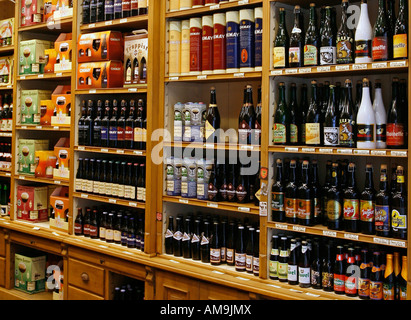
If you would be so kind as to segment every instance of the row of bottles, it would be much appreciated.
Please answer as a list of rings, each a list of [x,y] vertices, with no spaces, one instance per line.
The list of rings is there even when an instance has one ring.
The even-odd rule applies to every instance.
[[[78,167],[75,180],[75,192],[83,192],[110,197],[114,197],[127,200],[146,201],[146,172],[145,161],[141,162],[131,162],[122,160],[93,158],[78,158]]]
[[[273,234],[269,263],[269,278],[293,285],[298,285],[303,288],[312,288],[349,296],[363,299],[380,300],[406,300],[407,294],[407,257],[404,252],[394,248],[388,250],[382,246],[367,245],[363,244],[344,243],[339,240],[328,240],[324,238],[308,238],[304,236],[280,234]]]
[[[0,131],[12,131],[12,127],[13,107],[13,95],[11,94],[0,94]]]
[[[234,266],[236,271],[244,271],[259,276],[259,227],[252,224],[246,221],[230,220],[223,218],[207,216],[205,218],[201,213],[193,217],[190,213],[186,216],[179,214],[175,217],[169,214],[167,227],[164,240],[166,254],[172,254],[177,257],[181,257],[189,259],[197,260],[214,265],[226,264],[230,266]]]
[[[148,14],[148,6],[149,0],[82,0],[82,24],[94,23],[98,22],[131,17],[131,16],[144,15]]]
[[[376,80],[373,104],[371,97],[372,89],[369,79],[364,78],[360,88],[358,82],[356,100],[354,104],[352,92],[353,87],[351,79],[346,79],[343,88],[339,82],[333,85],[328,82],[321,86],[316,80],[311,81],[311,98],[309,103],[307,96],[308,87],[304,83],[301,88],[301,98],[299,103],[297,96],[297,84],[291,83],[290,89],[290,98],[287,104],[286,99],[286,86],[284,82],[280,82],[278,86],[278,101],[276,110],[274,114],[273,135],[273,144],[281,145],[333,146],[370,149],[393,149],[406,148],[408,131],[407,120],[408,111],[407,90],[406,80],[394,77],[392,81],[392,92],[390,104],[386,111],[383,99],[382,90],[382,84],[381,80]]]
[[[0,203],[1,207],[0,208],[0,214],[1,216],[10,214],[10,210],[9,206],[10,202],[10,181],[2,181],[4,182],[0,182]]]
[[[286,25],[286,12],[284,8],[279,8],[279,25],[273,45],[273,68],[280,68],[357,63],[365,63],[375,61],[384,61],[394,59],[407,59],[408,55],[408,9],[406,0],[400,0],[398,14],[396,19],[395,6],[395,0],[378,0],[378,16],[372,28],[369,17],[367,0],[361,0],[361,12],[356,26],[353,25],[352,19],[348,16],[349,0],[342,0],[341,7],[342,11],[340,23],[337,28],[336,9],[329,6],[321,7],[320,19],[317,18],[316,5],[311,3],[310,8],[308,29],[304,30],[304,17],[299,4],[294,9],[294,22],[292,30],[289,35]],[[385,6],[388,1],[388,10]]]
[[[126,283],[120,286],[116,286],[114,289],[113,298],[112,300],[123,301],[135,301],[144,300],[144,281],[136,281],[133,279],[127,278],[122,282]]]
[[[112,210],[106,207],[86,207],[83,209],[81,207],[77,209],[77,214],[74,223],[74,234],[77,236],[82,236],[89,237],[93,239],[99,239],[108,243],[115,243],[130,248],[135,248],[144,251],[144,212],[138,211],[125,210],[116,208]]]
[[[9,142],[0,142],[0,171],[11,171],[11,164],[12,154],[11,143]]]
[[[282,159],[277,159],[275,163],[275,175],[272,187],[272,220],[279,222],[284,222],[309,226],[322,224],[333,230],[343,230],[356,233],[373,234],[383,237],[392,237],[400,239],[407,239],[407,194],[406,190],[404,168],[399,166],[392,168],[391,185],[388,185],[388,165],[382,164],[380,170],[380,178],[379,189],[375,191],[373,179],[373,165],[367,164],[365,168],[365,179],[364,186],[360,191],[357,185],[357,179],[358,171],[355,164],[346,160],[333,162],[327,160],[325,183],[321,186],[319,180],[319,169],[317,160],[310,161],[306,160],[291,159],[288,163],[283,164]]]
[[[108,100],[101,100],[83,100],[81,107],[81,116],[78,122],[78,145],[83,146],[90,146],[131,149],[146,150],[146,129],[147,123],[145,102],[143,99],[133,100],[135,99],[128,100],[122,99],[119,103],[118,99]]]

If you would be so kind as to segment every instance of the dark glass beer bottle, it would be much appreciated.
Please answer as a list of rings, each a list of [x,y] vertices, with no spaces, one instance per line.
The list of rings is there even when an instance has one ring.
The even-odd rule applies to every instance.
[[[321,106],[320,108],[318,93],[317,83],[314,79],[311,83],[311,98],[309,106],[306,117],[305,126],[305,144],[311,146],[319,146],[321,143],[321,139],[322,135],[321,134],[322,130],[320,112]]]
[[[287,276],[288,268],[288,257],[289,253],[288,242],[287,237],[283,236],[282,236],[280,240],[280,253],[278,259],[278,270],[277,268],[278,280],[281,282],[287,282],[288,280],[288,274]]]
[[[290,244],[290,250],[287,263],[288,268],[287,271],[287,276],[288,284],[293,285],[299,284],[298,283],[298,264],[297,251],[299,248],[296,243],[296,239],[291,239]]]
[[[331,174],[331,183],[327,193],[327,228],[335,230],[342,230],[343,203],[343,194],[340,185],[338,174],[339,167],[338,163],[332,163]]]
[[[210,242],[211,238],[210,227],[210,221],[206,220],[203,223],[203,231],[201,235],[200,246],[200,251],[201,261],[205,263],[209,263],[210,261]]]
[[[296,224],[298,223],[297,208],[298,210],[297,203],[297,192],[296,169],[297,165],[295,160],[290,160],[289,181],[285,188],[284,199],[285,208],[286,222]]]
[[[83,219],[82,208],[78,208],[77,213],[76,219],[75,220],[74,229],[75,235],[83,235]]]
[[[343,247],[341,246],[337,246],[336,261],[335,259],[334,268],[334,292],[337,294],[344,294],[345,292],[345,276],[346,268],[345,270],[344,260]]]
[[[272,220],[279,222],[285,222],[284,192],[285,190],[283,174],[283,164],[281,159],[276,159],[276,170],[275,181],[273,182],[271,196],[271,200]]]
[[[322,287],[322,261],[320,243],[318,240],[314,240],[313,244],[312,253],[311,274],[310,280],[311,286],[315,289],[321,289]]]
[[[323,261],[322,270],[322,287],[324,291],[333,291],[334,289],[334,265],[331,257],[332,253],[332,247],[330,243],[325,244],[325,257]]]
[[[355,261],[354,248],[348,248],[348,257],[346,262],[345,293],[348,297],[349,296],[353,297],[358,295],[358,276],[359,268],[355,263]]]
[[[313,189],[312,189],[310,181],[309,166],[309,162],[306,160],[304,160],[302,166],[302,177],[299,185],[297,191],[297,208],[298,224],[308,226],[313,225],[315,207]]]
[[[195,260],[201,260],[200,249],[201,231],[202,223],[201,219],[197,218],[194,221],[194,228],[192,237],[191,241],[192,259]]]
[[[388,190],[387,164],[382,164],[380,168],[380,179],[379,190],[375,197],[375,228],[377,236],[389,237],[390,235],[391,224],[390,213],[390,198]]]
[[[285,82],[280,82],[278,87],[279,97],[277,106],[275,112],[273,116],[274,117],[273,124],[273,143],[276,145],[285,145],[290,143],[290,110],[287,106],[285,96]]]
[[[216,90],[213,86],[210,91],[211,91],[210,96],[210,102],[206,111],[205,130],[205,136],[206,142],[211,143],[216,143],[220,142],[219,134],[220,124],[220,116],[217,105],[216,96]]]
[[[401,239],[407,239],[407,235],[408,231],[407,226],[408,215],[407,198],[405,183],[405,179],[404,170],[403,166],[397,166],[396,174],[397,178],[396,187],[396,191],[392,197],[391,204],[391,215],[392,235],[394,238]]]
[[[286,13],[284,8],[279,8],[279,18],[278,29],[274,41],[273,48],[273,68],[284,68],[288,67],[288,63],[289,39],[288,33],[286,27],[286,19],[285,17]]]
[[[304,66],[317,66],[319,63],[319,47],[320,43],[319,34],[317,27],[316,10],[315,3],[310,3],[310,14],[309,25],[305,36],[304,57]]]
[[[277,280],[278,280],[278,268],[279,248],[279,236],[277,235],[272,235],[272,244],[270,253],[269,266],[269,275],[270,279]]]
[[[386,267],[384,272],[383,283],[383,300],[394,300],[395,298],[395,291],[396,279],[394,270],[393,265],[393,255],[391,254],[387,254],[386,257],[387,262],[386,263]]]
[[[240,225],[239,225],[236,239],[235,254],[235,270],[238,271],[245,271],[246,267],[246,251],[245,234],[244,226]]]
[[[371,164],[366,164],[366,170],[365,183],[364,188],[360,196],[360,229],[362,233],[369,234],[375,234],[375,191],[373,181],[373,168]]]
[[[303,15],[300,6],[296,5],[294,8],[294,25],[292,30],[290,34],[290,39],[288,59],[289,67],[294,68],[303,67],[304,45],[304,37],[305,35],[304,30]]]
[[[248,228],[247,242],[246,247],[246,272],[249,273],[253,273],[253,262],[254,252],[255,232],[256,234],[255,229],[254,227],[249,227],[251,228]]]
[[[184,220],[184,229],[182,241],[182,245],[183,257],[186,258],[191,258],[192,256],[191,242],[192,238],[192,221],[190,216],[187,216]]]
[[[347,185],[344,191],[343,213],[344,225],[344,230],[350,232],[359,232],[359,213],[360,207],[359,192],[357,188],[356,181],[356,167],[354,163],[349,163],[347,170]]]
[[[174,217],[170,215],[168,219],[168,224],[167,229],[165,235],[165,253],[168,254],[173,254],[173,244],[174,226]]]
[[[312,170],[311,171],[311,175],[310,179],[312,180],[311,187],[313,196],[312,197],[314,204],[314,208],[312,225],[316,225],[321,223],[322,217],[321,196],[321,188],[319,180],[319,173],[318,164],[317,160],[313,160],[311,166]]]
[[[370,266],[370,262],[368,259],[368,250],[366,249],[362,249],[361,252],[361,256],[360,275],[358,283],[358,293],[360,298],[362,299],[366,299],[366,300],[370,298],[370,272],[371,274]]]
[[[211,236],[210,249],[210,261],[211,265],[220,265],[221,263],[221,254],[220,239],[220,235],[219,224],[216,220],[213,223],[213,232]]]
[[[235,264],[235,253],[236,235],[237,226],[235,222],[234,221],[230,221],[228,227],[227,242],[226,257],[226,261],[227,265],[232,266],[236,265]]]
[[[302,241],[301,244],[301,253],[299,258],[298,269],[298,280],[299,286],[303,288],[307,288],[311,286],[311,269],[310,254],[310,250],[308,247],[308,242],[306,241]]]
[[[383,271],[382,273],[380,262],[381,264],[381,253],[377,251],[373,253],[373,265],[371,270],[370,279],[370,286],[369,284],[370,290],[369,289],[370,294],[370,300],[383,300]]]

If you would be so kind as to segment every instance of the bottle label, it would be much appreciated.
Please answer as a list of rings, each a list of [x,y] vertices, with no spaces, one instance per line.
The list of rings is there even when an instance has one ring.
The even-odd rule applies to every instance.
[[[214,133],[215,131],[215,128],[211,125],[209,121],[207,120],[205,123],[205,137],[207,141]]]
[[[306,135],[305,133],[306,140],[306,144],[309,145],[316,145],[320,144],[321,141],[320,136],[320,124],[318,123],[306,123],[305,125],[306,131],[305,129]]]
[[[254,30],[255,26],[253,21],[244,19],[240,21],[240,67],[254,67],[254,40],[255,32]]]
[[[367,57],[371,58],[371,49],[372,47],[371,40],[356,40],[356,49],[355,54],[357,58],[362,57]]]
[[[110,241],[113,240],[113,229],[106,229],[106,240]]]
[[[274,278],[278,277],[278,261],[271,261],[270,259],[269,264],[269,276]]]
[[[278,279],[282,280],[286,280],[288,279],[287,274],[288,267],[288,263],[278,262]]]
[[[360,203],[360,220],[366,222],[373,222],[375,218],[375,204],[373,201],[365,200],[361,200]]]
[[[399,209],[393,208],[391,214],[391,224],[394,231],[402,230],[406,230],[407,228],[407,217],[406,210],[405,208],[401,208]]]
[[[285,213],[287,218],[297,218],[297,214],[298,210],[297,203],[297,199],[287,198],[285,198]]]
[[[383,300],[395,300],[395,292],[394,283],[384,283],[383,286]]]
[[[334,279],[334,275],[333,273],[323,272],[322,275],[322,285],[323,289],[326,288],[333,288]]]
[[[192,72],[196,72],[201,71],[201,55],[202,57],[201,50],[201,36],[202,32],[201,28],[195,27],[190,27],[190,71]]]
[[[238,202],[242,202],[246,197],[247,195],[247,191],[245,187],[241,184],[239,186],[238,184],[236,191],[236,195]]]
[[[273,126],[273,143],[286,143],[286,126],[282,124],[276,123]]]
[[[272,211],[284,211],[284,193],[282,192],[272,192],[272,206],[271,204]]]
[[[107,127],[101,127],[101,131],[100,132],[101,136],[101,140],[107,140],[108,138],[108,132]]]
[[[311,207],[311,200],[303,199],[298,199],[297,212],[298,218],[302,220],[309,220],[312,218]]]
[[[379,60],[388,60],[388,41],[387,36],[378,36],[373,38],[372,43],[372,57],[374,61]]]
[[[376,141],[379,142],[386,142],[386,124],[376,124]]]
[[[399,292],[399,296],[400,300],[407,300],[407,285],[404,285],[400,284]]]
[[[358,292],[359,296],[365,297],[369,297],[370,293],[370,280],[368,279],[363,278],[359,278],[358,281]]]
[[[323,65],[329,65],[336,64],[336,47],[328,46],[326,47],[321,47],[320,50],[320,64]]]
[[[355,220],[359,221],[360,203],[358,199],[344,199],[344,207],[343,212],[344,220],[354,221]]]
[[[298,270],[298,282],[301,284],[310,284],[310,270],[312,270],[308,267],[299,267]]]
[[[375,227],[376,231],[382,231],[386,232],[390,231],[390,219],[389,221],[390,214],[390,210],[389,205],[377,205],[376,203],[375,208]]]
[[[231,249],[227,248],[227,250],[226,259],[227,263],[231,264],[234,263],[234,249]]]
[[[345,275],[343,274],[334,274],[334,291],[341,292],[345,292]]]
[[[210,248],[210,262],[213,263],[220,263],[221,261],[221,253],[220,249]]]
[[[75,223],[74,230],[75,230],[75,234],[81,234],[82,232],[82,227],[81,223]]]
[[[173,238],[178,241],[182,240],[183,234],[181,231],[177,231],[173,234]]]
[[[337,62],[340,63],[349,63],[353,62],[353,50],[352,46],[353,40],[352,38],[341,37],[337,37]]]
[[[298,266],[296,265],[292,265],[288,264],[287,273],[287,277],[288,281],[298,281]]]
[[[235,22],[231,21],[227,21],[226,28],[226,66],[228,69],[231,68],[239,68],[239,53],[238,55],[239,49],[239,24]]]
[[[239,253],[235,252],[235,267],[236,269],[240,269],[245,270],[246,264],[246,254],[244,253]]]
[[[252,255],[248,255],[247,253],[246,258],[246,270],[248,271],[252,271],[253,267],[253,257]]]
[[[133,141],[134,137],[133,136],[134,131],[133,130],[131,127],[127,126],[125,129],[124,134],[124,140],[129,141]]]
[[[304,66],[314,66],[318,65],[318,50],[316,46],[312,45],[305,45],[304,48]]]
[[[124,133],[125,131],[123,127],[118,127],[117,130],[117,140],[120,141],[124,141]]]
[[[225,18],[224,20],[214,24],[213,37],[213,70],[225,70],[226,66],[226,31]]]
[[[405,58],[409,57],[408,56],[408,45],[407,34],[401,34],[397,35],[393,35],[393,55],[394,59]]]
[[[357,127],[357,142],[373,142],[375,141],[374,132],[374,125],[372,124],[358,124]]]
[[[117,127],[110,127],[109,132],[109,140],[114,141],[118,140],[117,139]]]
[[[114,241],[119,242],[121,241],[121,232],[118,230],[114,230],[113,236],[114,240]]]
[[[252,266],[253,264],[253,272],[254,274],[258,274],[259,272],[259,257],[253,257]]]
[[[248,124],[244,119],[240,124],[239,127],[238,131],[239,137],[239,143],[242,144],[246,144],[248,140],[248,138],[251,133],[251,129]]]
[[[321,275],[319,271],[317,270],[311,270],[311,282],[312,286],[322,285],[321,284]]]
[[[350,119],[340,119],[339,130],[339,144],[342,146],[353,146],[354,144],[354,135],[353,128],[354,130],[355,121],[354,121]]]
[[[346,276],[345,283],[345,293],[348,294],[356,294],[357,292],[358,279],[356,276],[352,275],[353,276]]]
[[[328,220],[332,221],[336,221],[339,220],[342,214],[342,210],[340,202],[330,199],[327,201],[327,205],[326,209]]]
[[[255,30],[254,51],[254,55],[255,67],[261,67],[262,65],[262,46],[263,22],[261,18],[256,18],[255,21]]]
[[[294,124],[290,124],[290,142],[293,143],[297,143],[298,141],[298,126]]]
[[[297,64],[300,62],[301,56],[301,52],[300,47],[290,47],[289,50],[289,63],[292,64],[292,63]]]
[[[284,47],[275,47],[273,50],[273,67],[276,68],[284,68],[286,65],[286,51]]]
[[[339,131],[339,127],[324,127],[324,145],[327,146],[334,146],[338,145]]]
[[[321,209],[321,200],[318,198],[314,198],[314,217],[317,218],[321,217],[322,210]]]
[[[383,286],[381,281],[370,281],[370,299],[373,300],[382,300],[383,298],[383,291],[382,286]]]
[[[401,123],[390,123],[386,125],[386,134],[387,146],[400,146],[404,145],[404,125]]]

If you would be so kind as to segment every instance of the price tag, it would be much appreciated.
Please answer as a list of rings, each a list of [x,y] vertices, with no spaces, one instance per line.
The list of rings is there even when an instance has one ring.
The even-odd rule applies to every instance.
[[[249,145],[240,145],[240,150],[253,150],[254,148],[253,146]]]
[[[198,77],[197,75],[197,80],[203,80],[207,79],[207,75],[199,75]]]
[[[320,148],[319,151],[321,153],[332,153],[333,151],[333,149],[331,148]]]
[[[323,235],[326,236],[335,237],[337,236],[337,232],[333,231],[323,230]]]
[[[356,149],[355,151],[354,149],[354,154],[365,155],[366,155],[370,154],[370,150],[362,149]]]
[[[187,204],[190,202],[186,199],[181,199],[180,197],[179,202]]]
[[[384,150],[371,150],[371,155],[385,156],[386,155],[386,151]]]
[[[81,197],[82,198],[86,198],[87,199],[88,198],[88,194],[83,194],[82,192]]]
[[[259,215],[262,216],[267,216],[268,214],[268,203],[265,201],[260,201],[259,204]]]
[[[372,68],[374,69],[383,68],[387,68],[387,62],[380,62],[378,63],[372,63]]]
[[[210,6],[210,10],[215,10],[220,8],[220,6],[221,5],[218,4]]]
[[[173,76],[175,77],[169,77],[169,81],[178,81],[179,79],[179,77],[177,76]]]
[[[281,75],[283,74],[283,70],[279,69],[281,70],[272,70],[270,74],[272,75],[270,76],[276,76]]]
[[[22,127],[21,125],[21,129],[27,129],[27,126],[23,125]]]
[[[297,74],[298,73],[298,69],[286,69],[285,72],[287,74]]]
[[[351,149],[346,149],[342,148],[344,149],[337,149],[337,153],[344,154],[352,154],[353,150]]]
[[[396,61],[390,62],[390,67],[401,67],[406,66],[406,60],[402,61]]]
[[[54,184],[59,184],[57,185],[61,184],[61,181],[57,180],[54,180]]]
[[[105,25],[112,25],[112,20],[107,20],[109,21],[105,21]]]
[[[218,204],[217,203],[207,202],[207,206],[210,207],[214,208],[218,208]]]
[[[391,151],[391,155],[393,156],[406,157],[407,155],[407,151]]]
[[[301,152],[302,151],[303,152],[310,153],[314,153],[315,152],[315,148],[302,148]]]
[[[22,80],[26,79],[26,76],[20,76],[21,81]]]
[[[357,240],[359,239],[358,235],[349,233],[344,233],[344,238],[353,240]]]
[[[239,2],[238,0],[238,5],[242,5],[250,3],[249,2],[249,0],[240,0]]]
[[[60,127],[58,126],[54,126],[53,129],[56,130],[60,130]]]
[[[108,199],[109,203],[114,203],[114,204],[118,201],[116,199],[110,198]]]
[[[19,178],[20,180],[24,180],[27,178],[24,176],[20,175]]]
[[[78,149],[80,151],[84,151],[85,149],[85,147],[83,146],[79,146]]]
[[[39,125],[35,127],[37,128],[35,129],[40,129],[41,131],[42,127],[43,126]]]
[[[244,72],[240,72],[242,73],[235,73],[234,72],[233,77],[239,78],[243,78],[245,76]]]
[[[60,77],[64,75],[60,72],[55,74],[56,77]]]
[[[367,69],[367,64],[354,64],[353,67],[354,70],[362,70]]]
[[[44,74],[38,74],[38,78],[44,78]]]
[[[132,207],[137,207],[137,203],[135,202],[129,202],[128,205]]]
[[[388,239],[386,239],[374,237],[373,240],[374,243],[388,245],[389,243]]]
[[[123,18],[122,20],[121,18],[119,22],[122,23],[126,23],[128,21],[127,18]]]
[[[122,149],[117,149],[116,153],[117,152],[119,154],[124,154],[124,150]]]
[[[326,72],[331,70],[331,67],[329,66],[320,66],[322,67],[317,67],[317,72]]]
[[[390,246],[403,247],[405,248],[406,246],[404,241],[391,240],[389,241],[390,245]]]
[[[94,28],[95,27],[95,23],[91,23],[93,24],[89,24],[88,27],[89,28]]]
[[[285,151],[290,152],[298,152],[299,149],[294,147],[285,147]]]
[[[309,68],[300,68],[299,71],[299,73],[311,73],[311,70],[313,69]]]
[[[245,212],[250,212],[250,208],[248,207],[238,207],[238,211]]]
[[[137,92],[138,89],[136,88],[128,88],[128,92]]]
[[[293,231],[301,232],[305,232],[306,230],[306,228],[304,227],[297,226],[293,226]]]
[[[206,143],[205,142],[204,147],[210,149],[214,149],[214,144],[212,143]]]
[[[96,89],[91,89],[90,88],[89,93],[92,94],[96,93]]]
[[[143,152],[138,150],[134,150],[133,153],[133,154],[138,155],[142,155],[143,153]]]
[[[287,230],[288,228],[289,227],[285,224],[276,223],[275,226],[277,229],[282,229]]]
[[[100,151],[103,153],[107,153],[110,151],[107,149],[103,148],[102,147]]]
[[[12,176],[11,175],[11,174],[12,173],[8,172],[4,174],[8,177]]]

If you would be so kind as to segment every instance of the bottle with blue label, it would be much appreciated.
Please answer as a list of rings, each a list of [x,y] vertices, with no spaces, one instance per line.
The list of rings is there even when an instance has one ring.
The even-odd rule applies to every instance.
[[[250,72],[254,71],[254,52],[255,32],[254,9],[243,9],[239,11],[240,23],[240,72]]]
[[[239,11],[227,11],[226,14],[226,72],[232,73],[239,72],[240,64],[240,34],[239,27],[240,23],[239,16]]]

